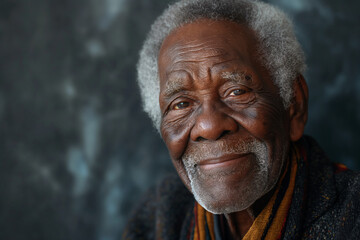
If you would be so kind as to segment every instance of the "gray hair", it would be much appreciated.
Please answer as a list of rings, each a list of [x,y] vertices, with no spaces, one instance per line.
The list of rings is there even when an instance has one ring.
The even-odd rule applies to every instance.
[[[169,6],[157,19],[153,24],[141,51],[139,61],[137,66],[138,76],[138,83],[140,88],[144,110],[151,118],[156,129],[159,130],[161,122],[161,114],[159,102],[159,94],[160,90],[158,68],[158,54],[162,43],[169,34],[176,29],[187,24],[202,18],[217,20],[227,20],[244,24],[254,31],[259,41],[259,60],[266,68],[270,73],[275,85],[277,85],[283,101],[284,109],[290,106],[293,96],[293,82],[299,74],[303,74],[306,67],[304,53],[294,34],[292,24],[286,15],[280,10],[268,4],[260,2],[256,0],[182,0]]]

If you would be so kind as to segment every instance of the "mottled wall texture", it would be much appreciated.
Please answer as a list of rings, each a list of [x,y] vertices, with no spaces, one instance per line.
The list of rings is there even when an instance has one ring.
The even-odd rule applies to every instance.
[[[139,95],[135,80],[135,67],[139,50],[152,21],[170,2],[162,0],[0,0],[0,239],[19,239],[40,240],[67,239],[108,240],[119,239],[129,212],[144,191],[157,182],[166,174],[173,171],[165,146],[146,115],[141,111]],[[306,132],[315,137],[334,161],[342,162],[355,169],[360,169],[359,139],[360,135],[360,14],[360,2],[356,0],[268,0],[290,14],[295,23],[298,37],[307,55],[308,70],[306,75],[310,88],[310,117]]]

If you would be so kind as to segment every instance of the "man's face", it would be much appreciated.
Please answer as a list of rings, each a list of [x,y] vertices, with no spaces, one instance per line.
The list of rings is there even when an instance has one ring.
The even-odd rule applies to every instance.
[[[257,41],[253,32],[243,25],[226,21],[203,20],[188,24],[174,31],[165,39],[159,54],[160,98],[159,98],[162,115],[161,134],[168,148],[174,165],[182,180],[201,205],[213,213],[227,213],[244,210],[274,187],[279,177],[284,160],[287,156],[289,140],[289,121],[288,112],[284,110],[278,88],[274,85],[268,72],[257,60]]]

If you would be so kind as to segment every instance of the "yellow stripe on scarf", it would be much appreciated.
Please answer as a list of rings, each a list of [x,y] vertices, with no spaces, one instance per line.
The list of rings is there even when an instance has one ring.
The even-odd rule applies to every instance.
[[[213,214],[207,211],[206,212],[206,219],[208,226],[210,234],[210,236],[211,240],[215,240],[214,227],[214,223]]]

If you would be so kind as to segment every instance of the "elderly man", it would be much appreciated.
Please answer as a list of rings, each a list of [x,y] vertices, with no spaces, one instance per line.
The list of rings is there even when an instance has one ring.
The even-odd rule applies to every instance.
[[[359,175],[338,164],[331,163],[317,144],[312,138],[303,136],[307,115],[308,88],[303,76],[305,68],[303,52],[294,35],[291,24],[282,12],[271,6],[257,1],[245,0],[188,0],[172,4],[154,23],[141,52],[138,68],[138,79],[143,99],[144,110],[149,114],[167,146],[173,163],[181,180],[177,177],[169,177],[147,195],[130,220],[124,234],[124,239],[360,239]]]

